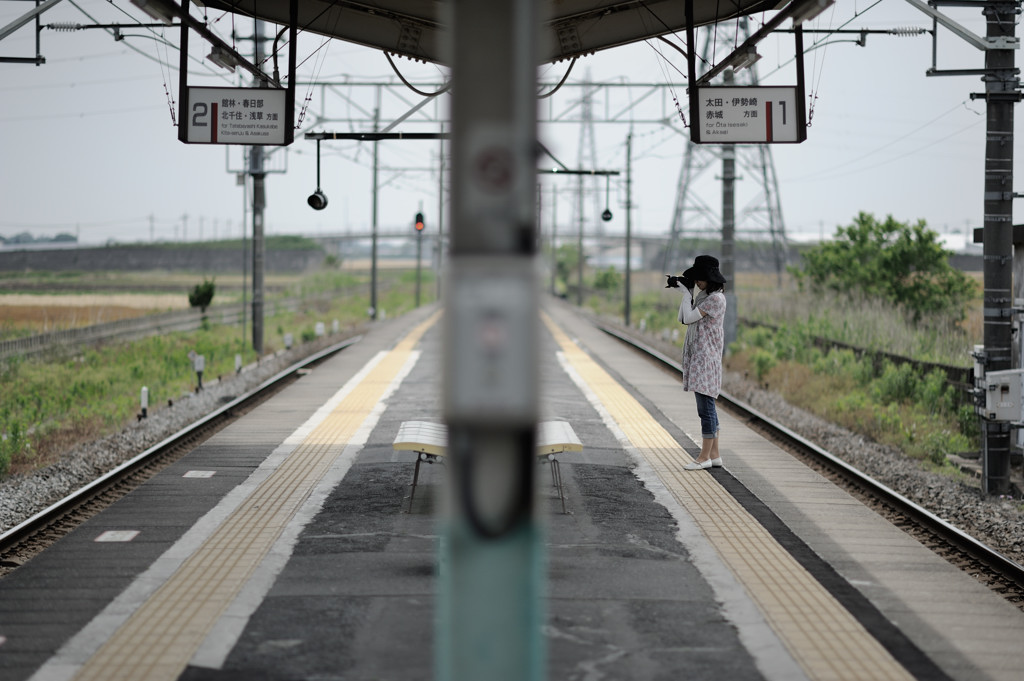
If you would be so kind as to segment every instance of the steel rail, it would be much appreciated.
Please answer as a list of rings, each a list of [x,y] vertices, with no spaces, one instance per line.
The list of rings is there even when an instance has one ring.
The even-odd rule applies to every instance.
[[[345,349],[362,339],[362,334],[344,340],[308,356],[267,379],[263,383],[168,437],[81,488],[6,531],[0,534],[0,555],[4,555],[58,519],[72,512],[94,498],[174,448],[177,444],[218,421],[229,419],[232,411],[257,399],[303,369]]]
[[[889,487],[848,464],[831,453],[727,393],[720,393],[720,400],[726,402],[728,407],[743,415],[749,423],[756,422],[761,428],[834,471],[848,481],[864,490],[870,495],[917,523],[1019,588],[1024,588],[1024,567]],[[599,329],[672,370],[681,371],[681,364],[654,348],[618,329],[594,321]]]

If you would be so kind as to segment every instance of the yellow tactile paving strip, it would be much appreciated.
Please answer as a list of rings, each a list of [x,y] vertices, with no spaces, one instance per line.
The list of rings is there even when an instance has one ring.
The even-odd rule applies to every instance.
[[[178,678],[208,633],[266,555],[288,522],[377,404],[402,369],[418,341],[441,314],[437,312],[419,325],[379,362],[318,426],[294,449],[287,459],[242,503],[180,568],[148,599],[82,667],[74,679],[105,681],[172,681]]]
[[[686,471],[681,467],[692,460],[675,439],[623,388],[544,314],[544,320],[569,363],[600,400],[636,451],[643,456],[675,497],[694,518],[698,526],[758,606],[765,618],[811,681],[911,681],[914,677],[902,666],[706,471]]]

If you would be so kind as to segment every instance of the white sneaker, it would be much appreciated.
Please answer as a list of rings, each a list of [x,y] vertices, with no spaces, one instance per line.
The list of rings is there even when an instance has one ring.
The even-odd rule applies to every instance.
[[[683,469],[688,471],[697,470],[709,469],[712,465],[711,459],[700,462],[694,461],[683,466]]]

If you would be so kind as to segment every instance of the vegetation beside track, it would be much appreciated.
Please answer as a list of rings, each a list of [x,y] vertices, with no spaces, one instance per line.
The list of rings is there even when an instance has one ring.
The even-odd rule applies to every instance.
[[[770,386],[790,402],[877,441],[892,445],[941,467],[949,454],[972,449],[977,440],[977,421],[961,393],[938,373],[873,359],[870,350],[880,350],[922,361],[970,367],[969,349],[981,340],[980,297],[969,298],[969,281],[954,276],[955,306],[934,303],[942,288],[922,284],[952,280],[937,258],[933,235],[920,225],[904,225],[860,215],[846,233],[863,257],[846,250],[824,252],[847,262],[877,259],[889,241],[901,245],[904,260],[917,252],[928,268],[890,264],[888,271],[913,272],[914,286],[898,290],[900,296],[912,296],[914,290],[927,290],[930,303],[924,312],[910,299],[895,297],[880,303],[880,294],[894,289],[871,289],[887,269],[840,268],[823,256],[823,271],[850,275],[850,281],[832,281],[794,272],[781,275],[740,272],[731,286],[740,316],[775,325],[775,329],[740,327],[738,340],[731,348],[727,366]],[[4,397],[0,405],[0,474],[46,464],[75,444],[117,431],[138,412],[139,389],[148,386],[152,411],[194,388],[195,377],[188,359],[189,350],[205,356],[207,379],[232,372],[236,352],[247,364],[254,359],[245,330],[213,326],[198,331],[100,347],[57,360],[12,362],[0,367]],[[309,302],[298,311],[265,319],[267,352],[284,346],[284,333],[291,333],[296,342],[312,340],[318,320],[329,328],[335,318],[344,328],[366,320],[369,301],[367,274],[327,268],[309,275],[280,281],[274,295],[303,297]],[[679,292],[665,289],[663,274],[648,272],[632,276],[631,323],[680,344],[684,330],[676,321]],[[623,276],[611,268],[586,273],[587,305],[599,314],[623,318]],[[378,306],[387,315],[401,314],[414,306],[415,275],[414,271],[381,269]],[[562,245],[556,259],[556,291],[573,295],[578,255],[574,246]],[[820,337],[866,349],[869,353],[860,357],[849,350],[821,348],[812,340]],[[431,302],[437,293],[431,272],[424,269],[421,302]],[[53,274],[47,281],[61,283],[66,290],[82,290],[74,276]],[[174,273],[175,287],[181,283],[181,273]]]
[[[0,364],[0,383],[3,395],[0,405],[0,476],[44,466],[78,444],[117,432],[137,416],[141,387],[147,386],[151,414],[197,387],[189,357],[190,351],[205,356],[204,381],[234,372],[236,354],[241,355],[245,365],[256,360],[247,330],[210,324],[195,332],[166,334],[132,342],[105,344],[70,356],[10,361]],[[344,330],[367,320],[369,289],[367,275],[325,269],[299,278],[279,294],[283,297],[302,297],[308,302],[295,312],[286,312],[264,319],[266,353],[283,348],[285,333],[291,333],[296,343],[316,339],[315,325],[321,321],[329,332],[335,319]],[[378,306],[383,315],[394,316],[411,310],[415,303],[415,271],[380,270],[378,281]],[[424,270],[420,303],[434,301],[436,286],[431,273]]]
[[[769,328],[740,324],[725,365],[779,393],[786,401],[875,441],[894,446],[936,468],[947,466],[947,455],[976,450],[979,436],[977,416],[963,387],[950,383],[942,370],[916,363],[931,363],[970,368],[972,346],[982,341],[981,302],[975,277],[952,271],[937,253],[935,238],[921,223],[902,225],[889,218],[883,223],[861,213],[836,239],[847,238],[865,252],[855,256],[827,241],[817,261],[813,251],[806,261],[822,266],[815,273],[833,272],[850,278],[846,281],[816,280],[801,270],[777,274],[740,272],[727,288],[734,294],[739,317],[773,326]],[[681,347],[686,329],[676,321],[680,292],[664,289],[664,276],[643,273],[633,276],[630,324]],[[584,305],[602,316],[624,319],[623,288],[606,274],[590,272],[584,282],[588,288]],[[904,260],[888,268],[889,276],[909,272],[912,286],[888,286],[877,280],[886,275],[886,268],[854,268],[849,261],[880,261],[888,243],[898,244]],[[567,261],[555,271],[569,275],[560,286],[571,291],[575,252],[558,254]],[[863,353],[820,343],[819,338],[863,349]],[[942,288],[931,283],[953,281],[947,300],[941,301]],[[910,359],[910,363],[898,363],[880,357],[882,351]],[[928,298],[925,305],[916,304],[915,291]],[[927,264],[915,269],[914,253]],[[847,258],[845,269],[832,260]]]

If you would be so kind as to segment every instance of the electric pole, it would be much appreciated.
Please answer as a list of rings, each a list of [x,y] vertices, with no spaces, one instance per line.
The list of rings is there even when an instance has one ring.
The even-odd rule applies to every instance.
[[[1021,98],[1013,50],[1005,39],[1015,37],[1015,27],[1020,8],[1020,2],[986,3],[984,10],[987,26],[986,38],[991,42],[1003,41],[1007,49],[986,49],[985,54],[985,93],[971,97],[984,97],[987,107],[983,233],[984,273],[984,342],[986,371],[1009,370],[1013,363],[1013,257],[1013,162],[1014,106]],[[1008,422],[983,420],[983,491],[989,494],[1002,494],[1010,491],[1011,428]]]
[[[736,160],[736,147],[730,143],[721,147],[722,163],[722,214],[721,237],[721,272],[730,287],[725,294],[727,302],[724,324],[724,339],[726,348],[737,339],[737,319],[736,296],[732,289],[735,287],[735,239],[736,229],[735,206]],[[733,69],[727,69],[723,74],[723,82],[726,87],[733,85]]]
[[[258,359],[263,355],[264,347],[264,257],[265,253],[264,234],[265,185],[264,154],[262,147],[253,145],[250,149],[250,164],[249,173],[253,179],[252,213],[252,286],[253,290],[252,305],[252,343]],[[264,50],[263,46],[264,32],[264,23],[258,20],[255,24],[254,44],[255,64],[263,63]],[[265,87],[266,83],[260,81],[255,84],[259,87]]]
[[[631,259],[631,241],[632,237],[631,208],[632,144],[632,131],[627,135],[626,146],[626,214],[625,273],[625,298],[624,323],[628,328],[631,324],[631,278],[632,274]]]

